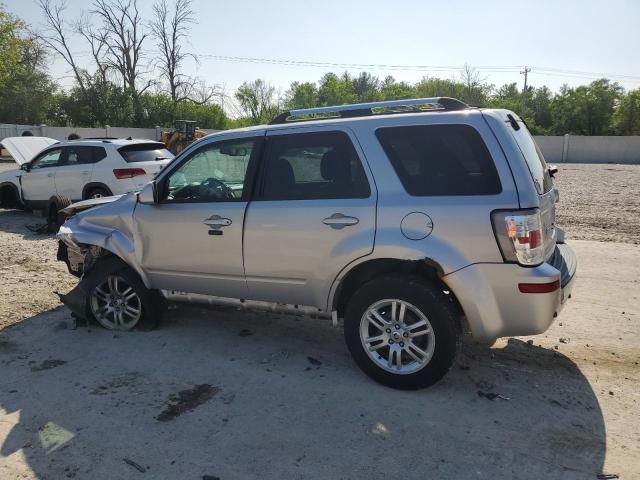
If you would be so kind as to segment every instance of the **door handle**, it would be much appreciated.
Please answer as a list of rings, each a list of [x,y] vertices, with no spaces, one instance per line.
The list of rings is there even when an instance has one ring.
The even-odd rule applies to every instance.
[[[355,217],[351,216],[346,216],[341,213],[335,213],[328,218],[323,219],[323,224],[327,225],[334,229],[341,229],[346,226],[350,226],[355,225],[359,223],[359,219]]]
[[[203,221],[204,224],[210,228],[216,230],[228,226],[232,224],[232,220],[221,216],[216,214],[214,214],[208,218]]]

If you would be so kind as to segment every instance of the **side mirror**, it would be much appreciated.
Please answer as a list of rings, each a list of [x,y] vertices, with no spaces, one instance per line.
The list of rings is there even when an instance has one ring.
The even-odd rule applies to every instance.
[[[31,168],[30,165],[30,163],[25,163],[20,166],[20,169],[26,172],[29,172]]]
[[[158,203],[157,195],[156,190],[156,185],[155,181],[151,181],[146,184],[138,194],[138,202],[142,204],[149,205],[153,204]]]

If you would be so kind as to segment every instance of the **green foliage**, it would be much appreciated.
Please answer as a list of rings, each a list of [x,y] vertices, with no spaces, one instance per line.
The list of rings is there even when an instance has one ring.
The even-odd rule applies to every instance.
[[[621,135],[640,135],[640,89],[636,89],[621,97],[620,101],[613,115],[613,126],[616,134]]]
[[[617,83],[612,83],[606,79],[593,81],[590,85],[571,88],[565,85],[555,97],[551,105],[551,111],[553,122],[553,127],[556,132],[583,135],[604,135],[612,133],[612,125],[611,121],[615,106],[623,91]]]

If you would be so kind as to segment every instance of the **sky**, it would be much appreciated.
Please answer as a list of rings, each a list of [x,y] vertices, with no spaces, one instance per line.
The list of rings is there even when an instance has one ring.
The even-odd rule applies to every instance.
[[[530,67],[529,84],[536,86],[546,85],[556,92],[564,82],[575,87],[603,76],[611,78],[627,89],[640,88],[640,0],[573,1],[519,0],[378,1],[344,0],[282,0],[244,1],[192,0],[198,23],[192,26],[188,49],[198,55],[199,62],[188,62],[185,72],[222,87],[230,94],[245,81],[262,78],[284,92],[292,81],[316,81],[327,71],[357,73],[366,70],[382,78],[391,74],[398,80],[417,82],[423,77],[459,78],[459,70],[440,70],[432,67],[461,67],[466,64],[476,67],[487,82],[498,85],[517,81],[521,88],[524,78],[520,73],[525,65]],[[4,0],[7,9],[37,29],[43,20],[34,0]],[[51,73],[63,87],[72,84],[67,65],[52,60]],[[69,21],[90,8],[90,0],[67,0]],[[88,48],[80,38],[72,37],[72,48],[80,60],[89,61]],[[316,66],[283,64],[282,61],[348,64],[352,66]],[[150,17],[152,0],[138,0],[143,16]],[[268,60],[250,61],[230,60],[228,56]],[[376,65],[365,69],[360,65]]]

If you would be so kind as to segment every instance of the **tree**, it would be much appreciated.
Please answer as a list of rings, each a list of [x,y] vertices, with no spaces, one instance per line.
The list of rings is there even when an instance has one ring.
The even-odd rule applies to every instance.
[[[616,134],[621,135],[640,135],[640,88],[629,92],[620,99],[620,102],[616,108],[613,117],[613,124]]]
[[[611,122],[614,107],[621,95],[623,90],[616,82],[612,83],[606,79],[599,79],[586,86],[581,86],[574,89],[564,85],[554,99],[551,105],[551,109],[553,121],[553,129],[556,134],[605,135],[612,131]]]
[[[14,71],[21,68],[20,61],[22,46],[22,41],[20,37],[20,32],[24,30],[25,26],[24,22],[6,12],[3,5],[0,3],[0,90],[4,87]]]
[[[285,96],[285,104],[287,109],[309,108],[318,106],[319,101],[318,96],[318,90],[315,83],[309,82],[293,82],[290,87]]]
[[[9,14],[0,6],[0,121],[10,123],[43,123],[46,119],[52,103],[56,87],[46,72],[46,52],[40,40],[29,32],[25,23]]]
[[[260,78],[252,82],[244,82],[237,90],[235,97],[238,102],[243,115],[249,119],[250,123],[255,125],[269,122],[280,110],[280,102],[277,97],[275,88]]]
[[[136,0],[94,0],[92,13],[97,16],[101,24],[97,34],[104,40],[105,48],[105,62],[119,73],[125,90],[130,94],[133,102],[135,119],[137,123],[142,123],[144,116],[140,96],[153,84],[153,80],[144,80],[143,75],[148,72],[142,71],[144,54],[142,47],[148,35],[145,31]]]
[[[181,73],[181,68],[185,60],[189,57],[196,59],[194,55],[183,51],[182,42],[188,37],[188,25],[195,23],[194,13],[191,7],[191,0],[176,0],[171,10],[166,0],[159,0],[153,7],[153,18],[150,25],[152,35],[156,41],[160,54],[160,59],[156,65],[160,72],[161,77],[168,83],[170,97],[174,103],[188,99],[194,100],[190,97],[196,81]]]

